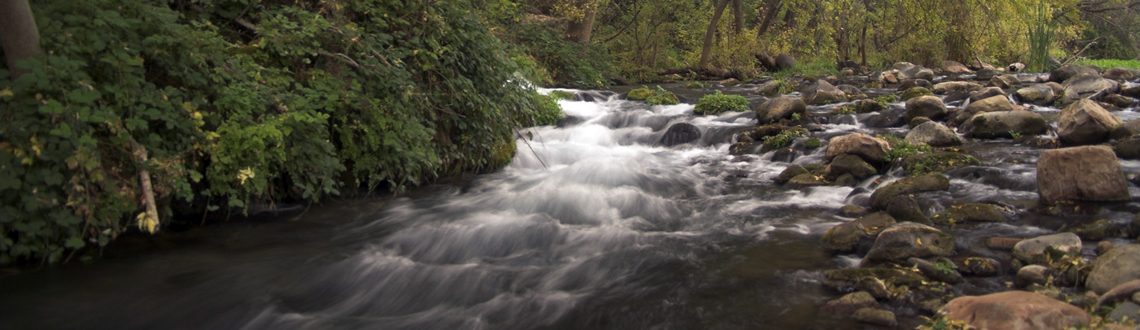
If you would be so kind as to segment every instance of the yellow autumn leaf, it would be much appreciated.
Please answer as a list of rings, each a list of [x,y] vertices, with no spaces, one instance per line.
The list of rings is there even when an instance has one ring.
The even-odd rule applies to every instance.
[[[921,238],[916,238],[916,241],[917,245],[921,245],[923,244]]]
[[[255,177],[255,173],[251,168],[247,168],[239,171],[237,177],[240,181],[240,185],[244,185],[244,183],[247,179],[251,179]]]
[[[136,218],[139,230],[145,231],[152,234],[156,232],[159,222],[156,214],[152,212],[141,212]]]
[[[14,95],[10,87],[7,87],[2,90],[0,90],[0,97],[10,97]]]

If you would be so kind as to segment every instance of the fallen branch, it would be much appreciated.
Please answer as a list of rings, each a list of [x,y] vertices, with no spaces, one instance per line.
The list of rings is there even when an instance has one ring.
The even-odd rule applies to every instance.
[[[158,230],[160,224],[157,213],[152,184],[149,173],[146,168],[146,163],[148,159],[148,154],[145,148],[138,143],[131,137],[129,141],[132,154],[139,167],[139,178],[143,193],[143,201],[146,211],[137,216],[138,225],[139,229],[147,232],[153,234]]]

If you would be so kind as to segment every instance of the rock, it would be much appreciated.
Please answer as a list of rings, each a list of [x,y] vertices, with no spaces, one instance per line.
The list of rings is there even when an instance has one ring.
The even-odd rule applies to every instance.
[[[802,174],[810,174],[810,172],[800,165],[796,164],[791,164],[782,171],[773,181],[777,184],[782,185],[786,183],[792,179],[792,178]]]
[[[784,70],[792,68],[796,66],[796,60],[791,56],[785,53],[781,53],[775,57],[775,65],[778,70]]]
[[[935,228],[929,226],[911,222],[902,222],[885,228],[878,236],[861,263],[861,268],[891,262],[901,262],[913,257],[919,258],[936,257],[948,257],[954,252],[954,241],[953,237]]]
[[[787,182],[786,181],[785,185],[793,187],[798,187],[821,186],[831,184],[823,176],[819,175],[815,175],[808,173],[806,174],[800,174],[793,177]]]
[[[912,127],[916,127],[922,124],[933,121],[929,117],[918,116],[911,119],[908,124]]]
[[[1063,330],[1071,327],[1075,328],[1090,324],[1091,316],[1082,309],[1076,307],[1040,294],[1021,291],[1008,291],[980,296],[966,296],[953,299],[939,311],[950,319],[964,322],[977,329],[1026,330]]]
[[[1064,86],[1059,83],[1050,81],[1044,83],[1044,86],[1045,85],[1053,89],[1054,95],[1060,96],[1063,92],[1064,94]]]
[[[1105,220],[1097,220],[1097,221],[1079,226],[1070,230],[1070,232],[1076,234],[1084,240],[1091,241],[1100,241],[1105,239],[1119,236],[1120,230],[1112,222]]]
[[[933,70],[920,66],[916,65],[911,66],[902,68],[898,70],[898,76],[900,80],[917,79],[921,79],[929,81],[934,79],[934,74]]]
[[[1109,94],[1119,92],[1120,88],[1120,83],[1113,80],[1102,78],[1098,75],[1080,75],[1066,81],[1063,85],[1065,88],[1063,98],[1065,104],[1071,103],[1084,98],[1089,98],[1095,100],[1100,100]]]
[[[803,93],[805,101],[809,104],[827,104],[846,101],[846,94],[841,90],[826,81],[821,79],[811,86]]]
[[[997,71],[992,68],[984,68],[976,71],[976,80],[982,81],[986,81],[990,80],[994,77],[998,76]]]
[[[899,100],[904,101],[917,97],[922,96],[928,96],[934,94],[928,89],[923,87],[919,87],[915,86],[904,90],[899,96]]]
[[[1140,305],[1129,301],[1118,304],[1116,307],[1106,318],[1115,322],[1124,322],[1125,320],[1134,321],[1140,319]]]
[[[803,100],[797,97],[787,96],[780,96],[769,100],[763,103],[755,109],[755,114],[760,124],[767,124],[776,122],[780,120],[792,118],[797,112],[801,116],[807,116],[806,105]]]
[[[1093,75],[1100,75],[1097,69],[1093,67],[1073,64],[1068,64],[1053,70],[1050,74],[1048,81],[1062,83],[1073,77],[1084,74]]]
[[[1111,132],[1119,125],[1123,123],[1120,119],[1103,108],[1093,101],[1086,99],[1082,99],[1064,108],[1058,119],[1058,136],[1063,142],[1072,145],[1098,144],[1107,140]]]
[[[722,80],[717,83],[722,86],[733,86],[738,85],[742,82],[734,78],[729,78]]]
[[[754,56],[763,68],[769,71],[777,71],[777,69],[774,58],[766,54],[754,54]]]
[[[904,140],[916,145],[924,143],[933,147],[955,146],[962,144],[962,139],[949,128],[939,122],[928,121],[912,128],[907,134]]]
[[[888,205],[889,201],[898,195],[928,191],[945,190],[949,189],[949,179],[944,175],[940,173],[929,173],[923,175],[905,178],[897,180],[875,190],[871,195],[872,208],[878,210],[884,210]]]
[[[996,112],[1012,111],[1013,107],[1006,96],[994,96],[967,105],[965,109],[959,111],[952,115],[949,121],[951,124],[956,125],[961,124],[971,117],[979,113]]]
[[[1011,138],[1015,134],[1027,136],[1042,134],[1047,131],[1048,125],[1044,118],[1035,112],[1023,110],[1000,112],[987,112],[977,114],[961,125],[960,131],[964,131],[967,136],[984,139],[1005,138]]]
[[[895,219],[884,212],[879,212],[870,214],[848,222],[833,227],[826,232],[822,239],[823,247],[829,251],[838,252],[850,252],[858,250],[860,245],[869,246],[875,238],[883,229],[896,223]]]
[[[868,117],[863,120],[864,125],[873,128],[898,127],[902,126],[906,124],[905,117],[906,110],[902,107],[893,107],[880,111],[880,113]]]
[[[908,195],[900,195],[894,197],[887,205],[886,212],[898,221],[907,221],[929,225],[933,224],[922,211],[916,200],[912,197]]]
[[[1019,62],[1015,62],[1017,63],[1013,63],[1008,66],[1007,67],[1007,71],[1012,72],[1018,72],[1022,71],[1026,68],[1026,64]]]
[[[1020,242],[1024,240],[1020,238],[998,237],[989,237],[984,242],[985,246],[992,249],[1012,250],[1015,245]]]
[[[1111,134],[1111,138],[1120,140],[1121,139],[1125,139],[1131,137],[1135,135],[1140,134],[1140,119],[1134,119],[1123,123],[1115,128]]]
[[[913,270],[908,269],[877,267],[870,268],[852,268],[834,269],[825,271],[824,285],[842,291],[859,286],[864,287],[872,287],[867,285],[859,284],[867,279],[872,279],[884,285],[891,286],[901,286],[916,287],[921,286],[925,279],[922,275]],[[884,297],[889,296],[889,293],[885,295],[871,291],[865,289],[874,297]]]
[[[871,307],[858,309],[853,315],[853,319],[860,322],[888,327],[894,327],[898,325],[895,314],[892,312],[887,310]]]
[[[867,214],[871,211],[865,207],[857,205],[852,204],[848,204],[843,206],[840,210],[839,215],[845,217],[857,217],[862,216]]]
[[[871,176],[877,174],[877,170],[858,156],[850,154],[842,154],[833,159],[825,171],[827,178],[833,179],[845,174],[850,174],[857,179],[863,179]]]
[[[1049,268],[1039,265],[1029,265],[1023,267],[1018,270],[1015,279],[1015,284],[1019,287],[1027,287],[1031,285],[1047,285],[1050,274]]]
[[[1072,233],[1060,233],[1057,234],[1041,236],[1029,239],[1023,240],[1015,245],[1012,252],[1014,257],[1022,261],[1029,263],[1044,263],[1046,259],[1047,255],[1051,251],[1057,251],[1061,253],[1072,254],[1079,253],[1082,247],[1081,241],[1079,237]]]
[[[856,101],[854,109],[856,113],[868,113],[882,110],[887,107],[877,101],[870,99],[864,99],[862,100]]]
[[[907,100],[905,104],[906,114],[906,121],[909,122],[914,118],[920,116],[929,118],[933,120],[940,120],[946,116],[947,112],[946,106],[940,98],[933,96],[919,96]]]
[[[947,259],[943,259],[937,266],[932,262],[917,258],[909,258],[907,261],[908,264],[918,269],[926,277],[937,281],[952,284],[956,284],[963,281],[963,276],[952,267],[957,267]]]
[[[825,155],[829,162],[839,155],[846,154],[850,154],[858,156],[870,164],[875,165],[881,165],[884,161],[891,148],[889,144],[884,140],[862,133],[854,133],[837,137],[831,139],[827,147]]]
[[[836,86],[838,89],[846,94],[849,99],[856,95],[861,95],[864,93],[857,87],[852,85],[846,84],[843,84]]]
[[[670,147],[681,144],[697,141],[701,137],[701,132],[697,126],[687,123],[677,123],[670,126],[663,135],[660,141],[662,145]]]
[[[1008,217],[1003,213],[1001,207],[992,204],[974,203],[967,203],[953,206],[933,216],[932,221],[936,224],[943,225],[947,225],[970,222],[1003,222],[1008,221]]]
[[[1037,164],[1037,182],[1040,195],[1045,202],[1052,203],[1063,200],[1100,201],[1127,201],[1131,199],[1128,189],[1128,185],[1120,164],[1112,150],[1105,146],[1082,146],[1042,151]]]
[[[976,158],[965,154],[954,152],[938,152],[934,153],[924,153],[908,156],[903,160],[903,167],[908,175],[916,175],[934,172],[943,172],[962,167],[974,165],[980,165],[980,161]]]
[[[770,80],[759,85],[756,89],[756,93],[766,96],[773,96],[781,94],[781,89],[785,89],[788,87],[788,83],[783,81],[777,80]]]
[[[965,73],[972,73],[973,71],[968,68],[964,64],[954,61],[943,61],[943,64],[941,70],[946,73],[962,74]]]
[[[1055,97],[1054,91],[1050,86],[1042,84],[1037,84],[1019,89],[1014,93],[1015,97],[1021,102],[1039,105],[1052,105]]]
[[[879,307],[880,305],[872,295],[864,291],[860,291],[845,295],[839,298],[830,301],[820,308],[820,313],[835,315],[846,315],[851,314],[862,308],[871,307]]]
[[[1101,241],[1097,243],[1096,250],[1097,256],[1102,255],[1106,253],[1112,249],[1115,248],[1115,245],[1108,241]],[[1083,236],[1082,239],[1086,239]],[[1080,234],[1077,235],[1080,236]]]
[[[1139,103],[1136,99],[1131,98],[1118,94],[1108,94],[1102,101],[1106,103],[1119,109],[1129,108]]]
[[[1100,296],[1095,306],[1105,306],[1114,305],[1119,302],[1126,301],[1133,298],[1138,294],[1140,294],[1140,279],[1136,279],[1117,285]]]
[[[1135,73],[1131,70],[1121,67],[1117,67],[1109,70],[1102,74],[1102,77],[1108,79],[1120,81],[1126,81],[1131,80],[1136,78]]]
[[[986,87],[971,93],[969,98],[970,102],[974,102],[995,96],[1007,96],[1006,92],[1002,89],[997,87]]]
[[[1140,137],[1132,137],[1118,141],[1115,146],[1115,152],[1120,158],[1127,159],[1140,159]]]
[[[994,276],[999,274],[998,261],[990,258],[974,257],[965,258],[954,260],[960,273],[964,275],[983,276]]]
[[[988,79],[986,86],[995,87],[1000,89],[1004,89],[1012,87],[1020,83],[1020,82],[1015,76],[1008,74],[1004,75],[994,76]]]
[[[1124,88],[1123,87],[1119,94],[1126,96],[1134,98],[1140,98],[1140,85],[1135,85],[1130,87]]]
[[[936,94],[961,93],[967,93],[976,91],[982,89],[983,85],[974,82],[954,81],[947,82],[944,82],[933,85],[932,92]]]
[[[1087,288],[1099,294],[1103,294],[1116,287],[1130,281],[1140,279],[1140,245],[1134,244],[1125,246],[1117,247],[1097,259],[1093,264],[1092,270],[1089,274],[1086,283]]]

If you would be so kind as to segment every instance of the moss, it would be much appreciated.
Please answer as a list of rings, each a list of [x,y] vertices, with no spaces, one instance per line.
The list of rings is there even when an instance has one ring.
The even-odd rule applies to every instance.
[[[809,138],[805,143],[805,147],[811,149],[819,148],[821,145],[821,141],[817,138]]]
[[[677,96],[673,93],[659,88],[659,90],[645,100],[647,104],[654,105],[672,105],[679,104],[680,102]]]
[[[576,98],[574,94],[570,92],[561,90],[556,90],[550,93],[550,97],[556,100],[575,100]]]
[[[654,95],[655,93],[654,91],[646,87],[638,88],[633,90],[628,93],[626,98],[630,100],[634,100],[643,101]]]
[[[921,96],[934,95],[930,90],[923,87],[911,87],[903,92],[899,97],[899,100],[904,101],[917,97]]]
[[[861,280],[865,278],[872,278],[880,280],[888,285],[895,286],[909,286],[916,287],[922,285],[925,280],[923,276],[913,270],[907,269],[877,267],[872,268],[850,268],[829,270],[825,272],[825,277],[827,281],[836,284],[849,284],[853,286]]]
[[[485,172],[492,172],[506,166],[506,165],[510,163],[516,153],[517,148],[515,139],[510,139],[509,141],[501,144],[496,148],[488,160],[488,166]]]
[[[703,114],[717,114],[730,111],[745,111],[749,109],[749,104],[747,99],[740,95],[728,95],[722,94],[719,90],[714,94],[708,95],[701,97],[694,109],[694,113]]]
[[[764,146],[764,150],[771,150],[784,147],[788,145],[796,138],[805,136],[809,133],[807,130],[799,126],[794,127],[786,130],[776,135],[762,137],[762,139]]]
[[[904,159],[903,164],[908,176],[925,174],[932,172],[943,172],[947,170],[970,165],[979,165],[980,161],[976,157],[955,152],[944,152],[940,153],[928,153],[909,156]]]

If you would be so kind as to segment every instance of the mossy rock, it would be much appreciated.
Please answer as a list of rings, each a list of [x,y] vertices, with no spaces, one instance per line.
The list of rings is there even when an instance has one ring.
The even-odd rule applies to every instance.
[[[656,92],[648,88],[639,88],[632,90],[627,94],[626,98],[629,100],[633,100],[644,101],[656,94]]]
[[[858,285],[861,280],[870,278],[881,281],[890,286],[902,286],[917,287],[922,285],[926,278],[916,271],[908,268],[872,267],[870,268],[852,268],[836,269],[825,271],[825,277],[824,284],[830,287],[843,289],[844,288],[852,288]]]
[[[556,100],[576,100],[577,98],[575,94],[567,91],[559,90],[555,90],[550,93],[550,97]]]
[[[1069,231],[1076,234],[1082,239],[1090,241],[1097,241],[1120,236],[1122,230],[1108,220],[1097,220],[1097,221],[1074,228]]]
[[[906,171],[907,175],[919,175],[934,172],[942,172],[961,167],[973,165],[980,165],[980,160],[972,156],[955,152],[941,152],[937,153],[926,153],[909,156],[904,159],[903,164]]]
[[[805,174],[809,174],[810,172],[800,165],[796,164],[791,164],[777,176],[773,181],[777,184],[785,184],[793,178],[799,175]]]
[[[517,148],[515,139],[510,139],[509,141],[501,144],[496,148],[488,160],[488,167],[486,172],[491,172],[499,169],[509,164],[515,155]]]
[[[967,204],[955,205],[935,215],[931,218],[934,223],[940,225],[949,225],[970,222],[1003,222],[1008,221],[1008,217],[1003,213],[1001,207],[993,204],[975,203],[969,203]]]
[[[916,97],[933,95],[933,92],[926,88],[922,87],[912,87],[900,93],[899,100],[904,101],[909,100]]]
[[[829,185],[830,181],[826,180],[823,175],[815,175],[810,173],[806,173],[797,175],[790,179],[785,185],[796,187],[819,186],[825,185]]]
[[[658,91],[651,96],[645,99],[646,103],[653,105],[675,105],[680,103],[679,99],[673,92],[667,91]]]
[[[857,155],[847,154],[843,154],[834,158],[828,166],[826,172],[828,179],[834,179],[845,174],[849,174],[858,179],[863,179],[879,173],[876,169]]]
[[[824,248],[830,251],[837,252],[849,252],[856,251],[860,245],[869,246],[876,236],[884,229],[896,223],[894,218],[884,212],[876,212],[851,221],[834,226],[826,232],[822,239],[822,243]]]
[[[882,210],[886,208],[891,200],[897,195],[929,191],[945,190],[949,189],[949,179],[941,173],[930,173],[922,175],[910,177],[898,180],[876,190],[872,194],[871,198],[873,210]]]

